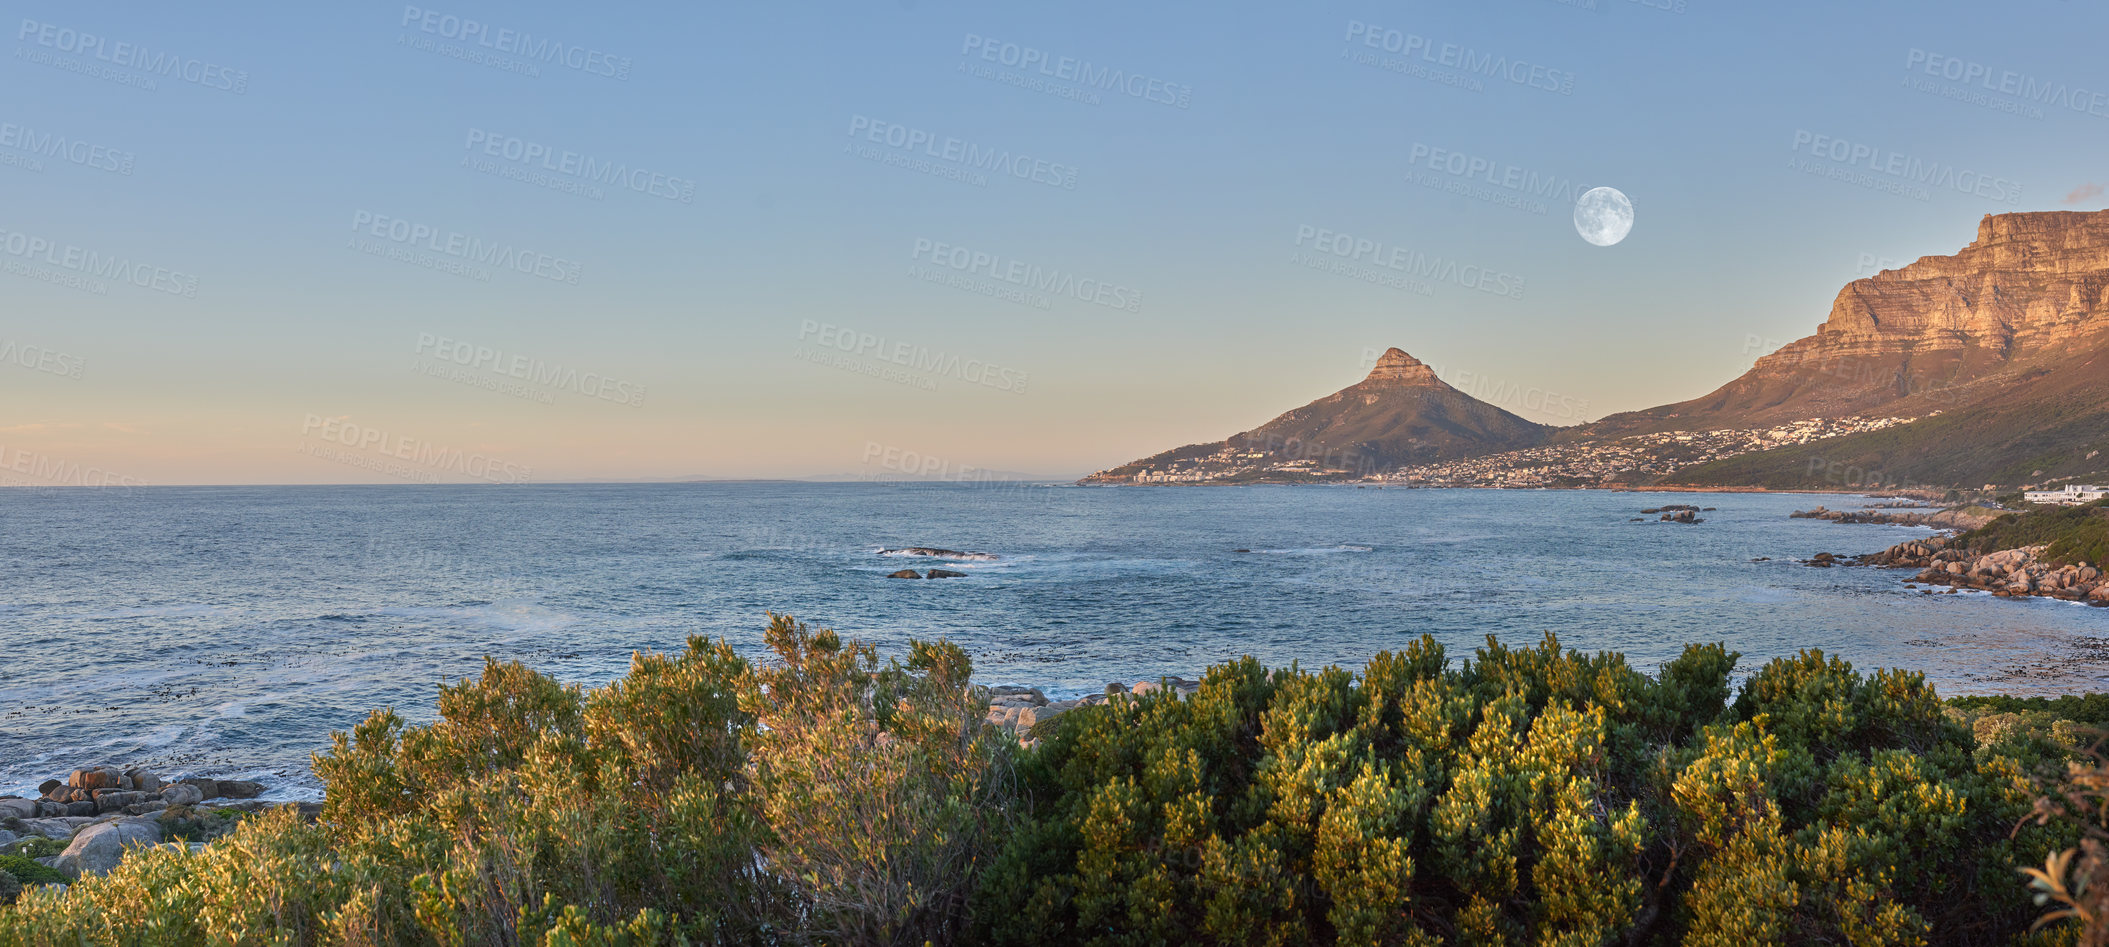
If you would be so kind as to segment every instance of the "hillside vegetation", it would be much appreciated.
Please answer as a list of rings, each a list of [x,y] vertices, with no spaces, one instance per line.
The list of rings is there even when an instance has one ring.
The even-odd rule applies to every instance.
[[[1263,668],[1249,658],[1210,669],[1191,698],[1158,693],[1075,710],[1041,725],[1030,749],[985,723],[987,700],[957,647],[914,643],[905,663],[880,663],[873,649],[777,616],[767,632],[774,658],[758,665],[701,638],[677,655],[638,655],[627,676],[594,691],[567,687],[517,664],[489,663],[480,678],[441,687],[436,721],[419,727],[379,710],[314,760],[328,797],[318,824],[281,808],[194,853],[176,845],[132,852],[116,870],[66,889],[32,888],[0,913],[0,944],[1491,944],[2077,944],[2084,924],[2067,919],[2030,933],[2041,913],[2020,870],[2073,847],[2094,822],[2047,804],[2034,776],[2060,768],[2081,736],[2048,705],[1949,707],[1915,673],[1863,673],[1817,652],[1771,662],[1732,687],[1735,653],[1697,645],[1650,676],[1615,655],[1489,645],[1455,662],[1429,637],[1372,659],[1363,672]],[[2049,907],[2089,904],[2073,870],[2053,862],[2036,885]]]
[[[2062,565],[2082,562],[2099,565],[2109,562],[2109,501],[2098,501],[2078,506],[2041,506],[2002,516],[1984,526],[1958,536],[1958,542],[1972,551],[1979,553],[2037,545],[2047,546],[2040,558]]]

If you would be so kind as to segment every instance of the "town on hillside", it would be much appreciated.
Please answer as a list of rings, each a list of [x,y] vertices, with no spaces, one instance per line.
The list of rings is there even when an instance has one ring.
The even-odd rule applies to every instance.
[[[1184,484],[1274,481],[1333,482],[1346,481],[1428,487],[1578,487],[1620,485],[1658,480],[1683,467],[1750,453],[1887,428],[1920,420],[1909,417],[1807,418],[1763,429],[1723,429],[1699,432],[1673,431],[1546,445],[1455,460],[1380,470],[1366,469],[1335,451],[1316,458],[1299,456],[1294,444],[1272,451],[1229,445],[1208,456],[1137,470],[1131,482],[1142,484]]]

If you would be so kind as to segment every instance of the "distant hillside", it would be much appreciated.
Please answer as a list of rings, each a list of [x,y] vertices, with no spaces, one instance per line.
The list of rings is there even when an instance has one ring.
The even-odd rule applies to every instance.
[[[1878,485],[2000,486],[2006,488],[2057,481],[2109,481],[2109,351],[2099,348],[2035,368],[1984,399],[1906,425],[1737,457],[1678,470],[1672,480],[1704,486],[1753,485],[1777,489],[1856,487]]]
[[[1084,482],[1134,482],[1139,474],[1209,471],[1215,480],[1287,480],[1366,475],[1408,465],[1515,449],[1540,443],[1553,430],[1476,399],[1441,381],[1432,369],[1399,348],[1389,348],[1365,379],[1340,391],[1283,414],[1259,427],[1217,442],[1180,447],[1088,476]]]

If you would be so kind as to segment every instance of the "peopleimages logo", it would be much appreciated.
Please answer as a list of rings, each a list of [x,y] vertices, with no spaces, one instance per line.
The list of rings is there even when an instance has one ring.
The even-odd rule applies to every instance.
[[[1132,313],[1140,311],[1143,294],[1140,290],[1078,275],[1056,268],[1046,268],[1017,259],[919,237],[912,243],[911,260],[946,268],[965,274],[981,276],[1037,292],[1069,297],[1085,302]]]
[[[954,166],[954,171],[968,170],[999,174],[1067,190],[1076,188],[1077,171],[1074,167],[999,148],[989,148],[954,137],[938,135],[920,128],[877,120],[861,114],[852,116],[847,133],[857,143],[869,143],[884,146],[900,156],[919,156]],[[958,176],[954,172],[941,176]],[[869,158],[876,155],[859,154]]]
[[[629,80],[632,62],[630,57],[612,55],[599,49],[569,44],[509,28],[495,28],[476,20],[405,5],[400,25],[442,39],[469,44],[532,61],[619,80]]]
[[[516,272],[573,285],[579,282],[581,266],[578,262],[505,244],[489,243],[477,238],[431,225],[357,209],[353,214],[352,230],[357,234],[389,241],[408,249],[428,251],[461,261]]]
[[[1351,45],[1380,50],[1468,75],[1474,75],[1563,95],[1572,95],[1574,84],[1574,73],[1452,43],[1437,43],[1419,34],[1371,25],[1359,20],[1349,20],[1345,40]]]
[[[354,423],[343,417],[323,417],[308,412],[302,426],[302,436],[319,439],[323,444],[305,449],[301,452],[393,475],[403,475],[396,464],[375,464],[361,461],[360,455],[348,455],[335,451],[331,445],[340,445],[370,456],[371,460],[399,461],[433,471],[456,474],[503,484],[526,483],[533,472],[530,467],[455,448],[438,447],[425,441]]]
[[[1948,190],[2009,204],[2019,203],[2022,187],[2019,183],[1949,164],[1924,160],[1896,151],[1797,129],[1792,136],[1792,149],[1797,155],[1805,153],[1834,163],[1833,167],[1812,166],[1798,158],[1790,160],[1790,167],[1809,173],[1833,177],[1926,200],[1925,189]],[[1872,180],[1856,173],[1863,170],[1886,177]],[[1921,190],[1913,191],[1907,186],[1915,186]]]
[[[1526,284],[1523,277],[1439,256],[1430,256],[1422,252],[1303,224],[1297,228],[1295,244],[1348,261],[1376,266],[1424,280],[1450,282],[1465,288],[1503,298],[1521,298]]]
[[[197,276],[121,257],[111,256],[70,244],[0,228],[0,252],[30,263],[52,267],[91,279],[118,282],[185,298],[195,298],[198,286]]]
[[[968,383],[1010,392],[1024,393],[1030,374],[975,358],[967,358],[903,341],[888,342],[887,338],[828,323],[808,319],[801,322],[798,340],[858,358],[869,358],[928,375],[948,376]],[[809,361],[811,357],[797,356]]]
[[[692,203],[697,184],[694,180],[631,167],[622,162],[610,161],[516,137],[471,127],[467,134],[465,148],[470,153],[464,160],[479,156],[499,159],[517,167],[546,171],[582,182],[632,191],[685,204]]]
[[[1545,214],[1550,206],[1571,206],[1584,189],[1571,179],[1542,174],[1480,156],[1416,142],[1409,151],[1407,181],[1447,192],[1512,207],[1536,214]],[[1420,173],[1417,169],[1422,167],[1451,177],[1445,180]]]
[[[441,362],[515,379],[540,387],[569,391],[583,396],[626,406],[641,406],[646,393],[645,387],[590,371],[584,371],[516,353],[509,356],[504,350],[422,332],[418,336],[415,353]]]
[[[1031,73],[1020,78],[1042,77],[1072,84],[1085,89],[1121,94],[1144,101],[1185,109],[1189,107],[1192,87],[1067,56],[1057,56],[1037,48],[968,33],[963,41],[961,55]],[[1012,81],[1037,91],[1059,94],[1060,88]],[[990,74],[974,73],[983,78],[1002,78],[991,70]],[[1098,105],[1098,97],[1093,93],[1086,101]],[[1073,93],[1063,97],[1077,98]],[[962,63],[965,70],[971,63]]]
[[[9,122],[0,122],[0,147],[36,157],[74,164],[85,168],[124,175],[132,174],[136,158],[135,154],[44,130],[40,130]],[[41,171],[41,163],[31,169]]]
[[[11,339],[0,342],[0,364],[14,364],[26,369],[69,378],[79,379],[84,371],[85,363],[81,357],[30,344],[19,343]]]
[[[1906,71],[1972,86],[2026,103],[2101,117],[2109,117],[2109,92],[2091,90],[2008,70],[1997,69],[1985,64],[1912,47],[1906,54]],[[2042,118],[2040,110],[2024,110],[1957,93],[1964,91],[1934,87],[1921,90],[1944,94],[1987,107],[2019,112],[2034,118]]]
[[[246,71],[232,69],[215,63],[148,48],[124,41],[111,42],[107,37],[25,17],[18,30],[18,41],[30,42],[57,53],[83,55],[93,60],[152,76],[177,79],[204,87],[239,94],[246,93],[248,75]],[[51,60],[48,64],[80,72],[78,64]],[[98,74],[99,78],[114,78]]]

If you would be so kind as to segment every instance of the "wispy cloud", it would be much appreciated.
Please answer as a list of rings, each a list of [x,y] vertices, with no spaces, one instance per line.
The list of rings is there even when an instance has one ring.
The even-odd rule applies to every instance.
[[[2080,186],[2068,194],[2061,202],[2067,205],[2074,205],[2102,195],[2105,190],[2104,185],[2096,183],[2088,183]]]

